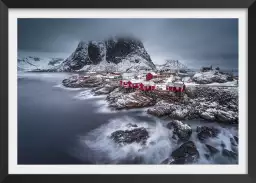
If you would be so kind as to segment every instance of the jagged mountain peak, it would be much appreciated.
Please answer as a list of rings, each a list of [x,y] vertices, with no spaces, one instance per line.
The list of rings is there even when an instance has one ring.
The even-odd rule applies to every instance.
[[[168,69],[175,70],[184,70],[182,69],[186,70],[189,68],[178,60],[173,60],[167,59],[169,60],[166,60],[164,64],[160,65],[157,65],[157,69],[160,70],[164,70]]]
[[[147,69],[155,69],[155,66],[146,50],[143,45],[142,41],[137,38],[130,36],[116,36],[100,41],[80,41],[75,51],[64,61],[60,70],[69,71],[73,71],[80,70],[84,68],[93,68],[87,66],[91,66],[101,64],[111,63],[116,64],[116,67],[122,65],[121,62],[126,62],[126,67],[128,62],[132,63],[137,69],[140,69],[140,65]],[[119,68],[119,70],[123,70],[123,68]]]

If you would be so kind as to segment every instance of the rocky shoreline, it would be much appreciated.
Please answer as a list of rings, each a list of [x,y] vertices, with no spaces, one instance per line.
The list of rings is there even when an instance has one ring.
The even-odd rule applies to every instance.
[[[159,117],[167,117],[170,121],[166,126],[172,133],[171,140],[179,144],[179,147],[170,154],[170,157],[163,161],[162,164],[187,164],[196,163],[200,157],[196,144],[192,141],[191,136],[192,133],[197,133],[196,137],[201,143],[205,144],[208,153],[202,155],[207,159],[210,159],[219,156],[225,157],[236,162],[238,158],[238,137],[234,136],[230,137],[231,149],[229,149],[223,144],[219,148],[206,143],[210,140],[208,139],[219,138],[220,130],[214,127],[200,126],[197,127],[196,132],[192,132],[191,127],[187,124],[183,123],[182,120],[202,119],[206,121],[212,121],[227,124],[238,124],[238,88],[213,87],[209,87],[191,86],[187,87],[182,97],[178,97],[172,92],[164,92],[156,91],[148,92],[131,89],[125,89],[119,86],[117,81],[106,80],[96,76],[83,79],[79,79],[79,77],[73,77],[63,80],[63,85],[67,87],[77,88],[81,87],[92,88],[91,91],[94,95],[107,95],[106,99],[109,107],[116,110],[138,108],[149,107],[146,113]],[[149,136],[147,129],[139,127],[135,124],[131,124],[131,129],[127,130],[119,130],[112,133],[110,137],[114,142],[122,146],[123,145],[131,143],[138,143],[145,145]]]
[[[236,88],[226,88],[220,87],[216,88],[204,87],[187,87],[185,91],[185,96],[181,100],[170,103],[170,102],[163,100],[159,100],[153,108],[148,109],[148,113],[159,117],[164,116],[168,116],[173,119],[184,120],[188,120],[200,118],[204,119],[208,121],[215,121],[224,123],[237,124],[238,122],[238,92]]]
[[[107,95],[106,100],[111,108],[118,110],[123,109],[130,109],[135,108],[150,107],[146,113],[159,117],[167,116],[171,119],[182,120],[203,119],[209,121],[215,121],[227,124],[238,124],[238,88],[229,87],[231,88],[223,87],[212,87],[188,86],[182,96],[178,98],[174,92],[154,91],[148,92],[131,89],[126,89],[118,86],[118,81],[107,80],[96,76],[85,78],[81,78],[72,76],[72,77],[63,80],[62,84],[67,87],[76,88],[92,88],[91,92],[95,95]]]
[[[193,132],[190,126],[178,120],[174,120],[170,122],[165,126],[167,127],[173,135],[170,140],[178,146],[170,154],[168,158],[161,162],[161,164],[189,164],[198,163],[200,156],[204,156],[208,160],[220,157],[224,157],[233,162],[237,164],[238,156],[238,152],[237,148],[238,144],[238,137],[234,136],[230,137],[231,147],[232,150],[229,150],[223,142],[220,146],[216,145],[215,146],[208,144],[209,140],[214,139],[214,138],[218,139],[220,134],[220,129],[212,127],[202,126],[197,126],[196,132]],[[109,138],[118,145],[122,147],[129,144],[134,143],[141,144],[142,148],[146,148],[146,145],[151,143],[147,141],[150,135],[147,129],[139,126],[135,124],[128,124],[128,129],[124,130],[119,130],[112,132]],[[204,144],[204,148],[206,149],[206,153],[200,155],[198,148],[195,142],[191,140],[192,133],[196,133],[196,136],[199,141]]]

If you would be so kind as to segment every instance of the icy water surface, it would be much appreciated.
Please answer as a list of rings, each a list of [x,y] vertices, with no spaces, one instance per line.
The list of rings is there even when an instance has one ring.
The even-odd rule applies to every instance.
[[[89,89],[69,89],[62,87],[61,82],[69,74],[39,73],[20,74],[18,81],[18,164],[118,164],[122,163],[129,164],[159,164],[168,157],[170,153],[180,145],[173,142],[171,139],[172,132],[165,127],[169,120],[165,119],[160,119],[147,115],[146,109],[135,109],[127,111],[113,111],[106,106],[105,96],[100,96],[94,97],[91,93]],[[231,149],[230,141],[229,139],[232,134],[237,136],[237,128],[230,126],[221,126],[216,123],[212,123],[196,120],[198,121],[185,121],[192,126],[194,131],[191,138],[195,143],[200,153],[200,164],[213,164],[234,163],[226,158],[220,157],[216,157],[210,160],[206,160],[204,156],[206,152],[205,146],[197,140],[195,131],[197,125],[205,125],[214,126],[221,129],[221,134],[216,139],[210,139],[207,143],[221,149],[221,143],[225,143],[227,149]],[[150,136],[145,147],[135,143],[121,147],[116,145],[109,137],[111,133],[117,130],[125,130],[130,122],[139,126],[147,128]]]

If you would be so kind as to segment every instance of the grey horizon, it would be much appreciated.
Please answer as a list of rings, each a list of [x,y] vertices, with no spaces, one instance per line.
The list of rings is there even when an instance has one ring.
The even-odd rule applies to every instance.
[[[116,35],[131,35],[141,39],[152,60],[156,64],[162,64],[165,59],[176,59],[190,67],[197,68],[210,65],[227,69],[238,69],[238,19],[18,19],[18,51],[48,52],[63,52],[70,54],[74,51],[80,40],[101,40]]]

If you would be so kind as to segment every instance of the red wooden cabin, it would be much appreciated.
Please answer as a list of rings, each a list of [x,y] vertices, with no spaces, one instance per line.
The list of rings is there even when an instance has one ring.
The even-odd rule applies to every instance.
[[[166,90],[174,92],[184,92],[185,90],[185,84],[173,83],[168,83],[166,86]]]
[[[139,88],[139,84],[141,83],[132,83],[132,88]]]
[[[140,86],[140,90],[147,91],[151,91],[156,89],[156,86],[151,84],[142,84],[141,82]]]
[[[146,80],[148,81],[152,79],[157,77],[157,74],[155,73],[148,73],[146,76]]]
[[[139,87],[140,90],[144,90],[144,85],[145,84],[141,83],[140,82]]]

